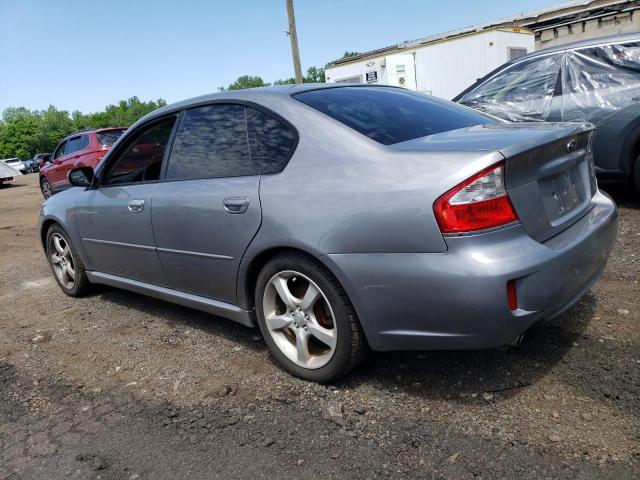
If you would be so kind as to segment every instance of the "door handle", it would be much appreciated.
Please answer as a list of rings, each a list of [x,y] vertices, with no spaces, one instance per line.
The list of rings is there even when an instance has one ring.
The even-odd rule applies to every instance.
[[[235,214],[240,214],[245,213],[248,209],[250,203],[248,198],[244,197],[228,197],[223,200],[223,204],[225,209],[228,213]]]
[[[143,211],[144,209],[144,200],[130,200],[128,203],[128,210],[133,213],[138,213]]]

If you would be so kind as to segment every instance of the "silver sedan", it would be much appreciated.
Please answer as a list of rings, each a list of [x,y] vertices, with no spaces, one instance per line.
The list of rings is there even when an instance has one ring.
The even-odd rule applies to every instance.
[[[44,202],[40,220],[41,240],[58,284],[68,296],[85,295],[95,283],[106,284],[210,312],[251,327],[258,325],[273,355],[286,370],[306,379],[325,382],[339,378],[362,361],[368,350],[489,348],[515,341],[534,323],[560,314],[580,299],[600,277],[615,239],[617,211],[612,201],[598,190],[594,175],[591,124],[574,123],[508,124],[465,107],[398,88],[345,85],[308,85],[218,93],[174,104],[147,115],[126,131],[96,168],[84,167],[69,172],[72,188]]]

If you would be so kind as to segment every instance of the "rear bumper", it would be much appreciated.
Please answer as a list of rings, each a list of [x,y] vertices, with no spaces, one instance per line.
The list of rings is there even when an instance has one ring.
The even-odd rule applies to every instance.
[[[322,257],[338,277],[354,304],[372,349],[381,351],[417,349],[466,349],[487,348],[508,343],[537,321],[558,315],[578,301],[600,277],[615,241],[617,228],[617,210],[614,203],[602,193],[597,193],[592,209],[574,225],[544,243],[539,243],[530,238],[520,225],[494,232],[463,237],[447,237],[447,253],[337,254]],[[507,305],[506,282],[515,279],[519,308],[512,312]]]

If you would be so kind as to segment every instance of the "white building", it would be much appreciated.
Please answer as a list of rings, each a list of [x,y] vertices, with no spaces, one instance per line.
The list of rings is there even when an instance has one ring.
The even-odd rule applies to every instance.
[[[603,36],[636,32],[640,31],[640,0],[573,0],[559,4],[443,34],[403,43],[331,62],[325,70],[327,82],[352,82],[395,85],[450,99],[491,71],[512,58],[539,49]]]
[[[451,99],[479,78],[513,58],[534,51],[535,37],[532,31],[519,27],[494,27],[481,30],[472,28],[416,40],[334,61],[325,70],[327,83],[351,82],[399,86],[447,99]]]

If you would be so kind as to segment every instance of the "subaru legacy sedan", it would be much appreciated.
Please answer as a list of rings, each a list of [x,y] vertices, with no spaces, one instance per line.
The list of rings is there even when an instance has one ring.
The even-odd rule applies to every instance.
[[[594,174],[591,124],[576,123],[506,123],[462,106],[395,87],[302,85],[217,93],[164,107],[139,120],[116,143],[96,168],[82,167],[69,172],[70,189],[47,200],[42,206],[39,227],[44,248],[57,282],[67,296],[82,296],[96,283],[118,287],[226,317],[247,326],[258,326],[273,356],[287,371],[311,381],[330,382],[356,366],[370,349],[378,351],[414,349],[478,349],[510,344],[536,322],[557,316],[579,300],[601,276],[616,236],[617,212],[614,203],[598,189]]]

